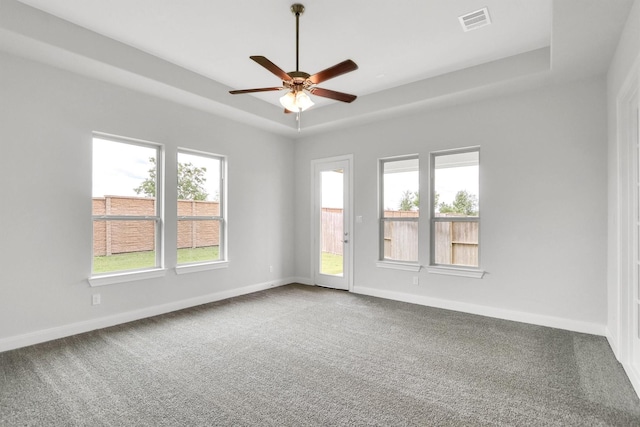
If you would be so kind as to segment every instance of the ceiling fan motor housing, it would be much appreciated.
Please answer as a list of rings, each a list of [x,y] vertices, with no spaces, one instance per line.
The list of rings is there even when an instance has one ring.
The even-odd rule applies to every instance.
[[[293,71],[287,73],[292,79],[288,81],[283,80],[283,86],[296,92],[300,91],[304,89],[308,89],[313,85],[309,80],[310,74],[300,71]]]
[[[291,12],[297,15],[303,13],[305,9],[304,5],[300,4],[293,4],[291,7]]]

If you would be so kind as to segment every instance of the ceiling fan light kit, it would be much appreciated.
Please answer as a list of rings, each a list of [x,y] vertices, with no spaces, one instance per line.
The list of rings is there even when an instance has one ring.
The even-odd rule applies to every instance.
[[[238,90],[231,90],[231,94],[240,94],[283,90],[287,90],[286,94],[280,98],[280,103],[285,109],[285,113],[293,112],[298,114],[315,105],[307,93],[347,103],[353,102],[358,96],[345,93],[319,88],[317,84],[346,73],[356,70],[358,67],[356,63],[349,59],[317,73],[313,75],[299,70],[299,18],[305,9],[304,5],[295,3],[291,7],[291,12],[296,16],[296,70],[287,73],[263,56],[250,56],[250,58],[282,80],[282,87],[274,87]],[[300,121],[298,116],[298,126]]]
[[[280,102],[283,107],[287,110],[291,112],[300,112],[304,111],[310,107],[314,105],[314,103],[308,95],[302,91],[296,92],[289,92],[280,98]]]

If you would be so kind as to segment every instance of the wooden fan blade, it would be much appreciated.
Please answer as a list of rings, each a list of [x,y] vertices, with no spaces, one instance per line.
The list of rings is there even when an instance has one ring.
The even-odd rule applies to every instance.
[[[345,93],[315,87],[315,88],[310,89],[311,93],[315,95],[332,99],[344,102],[349,103],[353,102],[357,97],[357,96]]]
[[[292,79],[288,74],[273,63],[264,56],[250,56],[250,58],[277,76],[284,81],[288,81]]]
[[[285,114],[289,114],[293,113],[293,112],[285,108],[284,111]]]
[[[232,90],[228,92],[231,94],[238,94],[251,93],[258,92],[277,91],[283,89],[282,87],[270,87],[268,88],[258,88],[252,89],[236,90]]]
[[[318,84],[322,82],[338,76],[358,69],[358,67],[356,63],[349,59],[317,73],[309,77],[309,80],[314,84]]]

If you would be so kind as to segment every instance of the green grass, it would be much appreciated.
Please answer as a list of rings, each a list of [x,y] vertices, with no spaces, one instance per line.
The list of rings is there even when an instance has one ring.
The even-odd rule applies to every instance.
[[[117,254],[106,256],[98,256],[94,257],[93,266],[93,273],[103,273],[120,271],[154,267],[155,265],[155,251],[145,251],[143,252],[137,252]]]
[[[321,274],[338,275],[343,275],[343,256],[326,252],[322,252],[321,267]]]
[[[218,260],[219,256],[219,246],[209,246],[211,247],[191,248],[178,249],[178,264],[212,261],[214,260]]]
[[[155,251],[144,251],[142,252],[137,252],[109,255],[111,256],[98,256],[94,257],[93,268],[93,273],[96,274],[155,267]],[[217,260],[219,255],[219,250],[217,246],[210,247],[178,249],[178,264],[202,262]]]

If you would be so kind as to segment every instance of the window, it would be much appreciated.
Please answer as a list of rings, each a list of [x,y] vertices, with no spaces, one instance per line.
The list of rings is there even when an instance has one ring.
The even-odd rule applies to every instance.
[[[177,195],[178,227],[177,248],[179,265],[203,263],[225,260],[224,247],[225,228],[224,215],[224,159],[218,156],[202,153],[183,150],[179,150],[177,161]]]
[[[381,189],[380,204],[380,234],[381,238],[380,245],[380,259],[386,261],[418,263],[418,231],[419,209],[419,163],[417,155],[398,158],[380,160]]]
[[[474,267],[479,267],[479,226],[480,222],[479,205],[479,147],[435,153],[431,154],[431,205],[432,209],[431,222],[431,265]]]
[[[93,252],[92,275],[102,275],[119,272],[155,269],[161,266],[162,255],[160,252],[162,223],[160,215],[161,197],[161,156],[160,146],[154,144],[121,138],[101,136],[96,135],[93,139],[93,173],[92,188]]]

